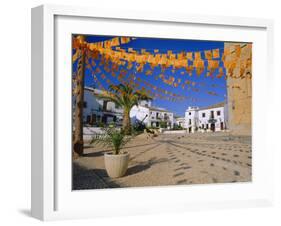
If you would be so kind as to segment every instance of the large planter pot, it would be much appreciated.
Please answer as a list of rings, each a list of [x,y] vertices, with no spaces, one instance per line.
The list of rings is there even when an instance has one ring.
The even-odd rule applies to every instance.
[[[105,165],[106,170],[109,177],[114,178],[122,177],[126,172],[128,167],[129,159],[129,153],[127,153],[115,155],[111,153],[105,153],[104,157]]]

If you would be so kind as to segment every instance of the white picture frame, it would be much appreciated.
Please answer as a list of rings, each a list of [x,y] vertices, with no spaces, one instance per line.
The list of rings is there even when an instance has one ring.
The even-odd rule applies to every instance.
[[[273,201],[273,179],[269,175],[273,173],[273,154],[266,139],[267,131],[266,123],[268,118],[266,111],[259,112],[265,105],[267,110],[271,103],[265,98],[270,96],[273,79],[272,69],[273,47],[273,24],[272,20],[246,18],[206,16],[178,14],[145,12],[117,11],[110,9],[105,10],[79,7],[48,5],[44,5],[32,9],[32,187],[32,197],[31,208],[32,216],[42,220],[49,220],[137,214],[181,211],[201,209],[247,207],[271,205]],[[59,105],[69,96],[70,83],[62,81],[62,77],[56,76],[69,71],[70,59],[69,44],[72,39],[66,40],[70,33],[87,33],[87,23],[94,23],[102,34],[113,34],[105,31],[104,27],[111,28],[115,35],[156,36],[151,26],[159,26],[164,27],[162,34],[160,30],[158,36],[174,37],[172,31],[177,32],[177,26],[183,27],[187,26],[195,32],[189,38],[204,39],[204,29],[216,29],[217,34],[209,34],[208,38],[216,40],[222,39],[244,41],[253,41],[253,179],[252,183],[218,184],[214,185],[174,186],[165,187],[94,190],[75,192],[69,190],[71,170],[71,151],[63,149],[64,145],[57,138],[64,134],[69,137],[70,122],[62,125],[61,115],[67,115],[68,111],[64,111]],[[120,27],[129,26],[145,26],[148,30],[123,29],[119,32],[113,29],[113,23],[119,23]],[[69,57],[65,61],[65,68],[60,68],[63,52],[68,53]],[[239,31],[236,35],[232,34],[235,29]],[[67,164],[61,162],[65,157]],[[105,25],[97,25],[106,21]],[[60,45],[64,37],[64,45]],[[167,25],[170,29],[164,29]],[[181,38],[186,37],[183,33]]]

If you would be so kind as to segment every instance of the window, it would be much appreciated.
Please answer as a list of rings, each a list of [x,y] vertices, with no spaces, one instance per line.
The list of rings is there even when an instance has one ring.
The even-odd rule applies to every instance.
[[[108,101],[103,101],[103,108],[102,106],[103,111],[107,111],[107,107]]]
[[[86,123],[89,124],[90,124],[91,120],[91,116],[89,115],[87,115],[86,119]]]
[[[217,111],[217,116],[220,116],[221,114],[221,112],[219,111]]]
[[[92,114],[92,121],[94,124],[97,120],[96,114]]]
[[[202,113],[202,117],[205,118],[206,114],[204,113]]]
[[[85,100],[83,103],[83,108],[87,108],[87,102]]]
[[[189,115],[191,115],[191,112],[189,112]]]
[[[191,125],[191,119],[189,119],[189,125]]]
[[[160,117],[160,115],[157,111],[156,116],[156,118],[159,119]]]

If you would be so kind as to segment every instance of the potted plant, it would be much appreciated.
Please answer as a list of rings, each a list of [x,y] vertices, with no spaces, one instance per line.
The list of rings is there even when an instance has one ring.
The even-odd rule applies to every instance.
[[[107,153],[104,154],[104,158],[105,166],[107,173],[109,177],[114,178],[122,177],[126,172],[128,167],[129,159],[129,153],[127,152],[122,151],[122,149],[125,145],[131,138],[131,136],[126,136],[124,132],[115,128],[106,128],[108,129],[104,129],[105,133],[97,138],[95,138],[90,142],[93,143],[101,143],[102,145],[107,147],[111,149],[111,151]]]

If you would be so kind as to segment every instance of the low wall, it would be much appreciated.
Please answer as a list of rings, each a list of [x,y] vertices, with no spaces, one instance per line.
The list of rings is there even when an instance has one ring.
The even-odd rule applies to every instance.
[[[163,134],[180,134],[187,133],[187,130],[167,130],[165,131],[164,129]]]
[[[93,139],[93,137],[95,137],[100,136],[104,134],[104,130],[103,132],[102,128],[98,127],[84,127],[83,130],[83,137],[84,141],[88,141]]]

